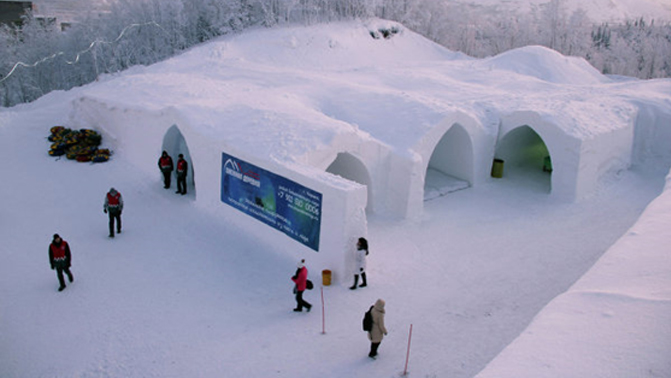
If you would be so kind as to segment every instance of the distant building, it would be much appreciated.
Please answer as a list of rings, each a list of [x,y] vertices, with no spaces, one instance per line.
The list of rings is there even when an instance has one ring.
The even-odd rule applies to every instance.
[[[27,1],[12,1],[0,0],[0,24],[15,25],[19,25],[22,21],[21,17],[26,14],[27,11],[33,10],[33,2]]]
[[[62,31],[71,26],[78,18],[84,15],[97,17],[109,11],[109,7],[105,1],[99,0],[86,1],[76,0],[47,1],[43,0],[25,1],[18,1],[0,0],[0,24],[19,25],[22,23],[21,17],[31,10],[34,18],[40,20],[44,26],[51,26],[57,25]]]

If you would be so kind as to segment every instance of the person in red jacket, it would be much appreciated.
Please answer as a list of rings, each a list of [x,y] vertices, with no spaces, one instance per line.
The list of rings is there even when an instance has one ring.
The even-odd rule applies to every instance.
[[[164,149],[161,156],[158,161],[158,166],[162,173],[164,178],[164,188],[166,189],[170,188],[171,182],[171,175],[174,168],[172,159]]]
[[[104,206],[104,213],[107,213],[109,216],[109,237],[112,238],[114,237],[115,219],[116,221],[116,227],[117,233],[121,233],[121,215],[123,208],[123,198],[120,192],[118,192],[115,188],[111,188],[105,197]]]
[[[184,158],[184,154],[179,154],[177,165],[176,173],[177,179],[177,189],[176,193],[184,195],[187,193],[186,186],[187,188],[186,179],[188,168],[188,163]]]
[[[306,289],[307,285],[307,281],[308,273],[307,269],[304,264],[306,259],[302,259],[299,263],[295,275],[291,278],[295,285],[294,291],[296,296],[297,307],[292,311],[298,312],[302,312],[302,308],[305,307],[309,313],[310,312],[312,305],[303,299],[303,294]]]
[[[53,234],[53,240],[49,247],[49,256],[51,268],[52,270],[56,270],[60,285],[58,291],[60,292],[66,288],[63,273],[64,271],[67,275],[70,282],[73,282],[73,276],[70,270],[71,262],[71,254],[69,246],[67,242],[61,239],[61,237],[57,234]]]

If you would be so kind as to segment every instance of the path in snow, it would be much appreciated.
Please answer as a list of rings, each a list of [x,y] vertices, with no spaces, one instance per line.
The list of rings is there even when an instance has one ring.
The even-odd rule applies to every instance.
[[[665,170],[654,171],[647,169],[623,172],[618,178],[602,184],[599,191],[593,197],[574,203],[560,203],[547,196],[547,182],[531,176],[548,174],[539,170],[519,177],[514,172],[483,186],[462,190],[425,203],[425,214],[421,222],[398,224],[382,220],[371,221],[370,227],[373,271],[370,275],[373,282],[383,277],[386,288],[389,312],[397,317],[401,330],[414,322],[413,354],[417,360],[423,355],[432,356],[421,363],[427,371],[442,372],[437,376],[470,377],[479,371],[525,328],[537,312],[554,297],[567,289],[631,226],[649,202],[662,191]],[[443,360],[434,358],[437,353]]]

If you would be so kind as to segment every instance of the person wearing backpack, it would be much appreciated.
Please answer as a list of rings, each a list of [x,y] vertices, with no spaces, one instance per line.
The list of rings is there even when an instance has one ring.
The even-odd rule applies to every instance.
[[[303,294],[308,286],[307,280],[308,275],[308,271],[304,264],[306,259],[302,259],[298,264],[297,269],[295,275],[290,278],[295,284],[294,291],[297,304],[296,308],[293,309],[294,312],[302,312],[302,308],[305,307],[309,313],[310,312],[312,305],[303,299]]]
[[[356,270],[354,277],[354,284],[350,288],[350,290],[356,290],[358,281],[360,275],[362,279],[362,283],[358,287],[367,287],[367,282],[365,270],[366,266],[366,257],[369,253],[368,248],[368,244],[366,238],[360,237],[357,242],[355,254]]]
[[[371,348],[368,356],[372,358],[376,357],[379,346],[384,336],[388,334],[387,330],[384,323],[385,311],[385,301],[379,298],[375,303],[370,311],[372,320],[371,330],[368,333],[368,337],[371,342]]]

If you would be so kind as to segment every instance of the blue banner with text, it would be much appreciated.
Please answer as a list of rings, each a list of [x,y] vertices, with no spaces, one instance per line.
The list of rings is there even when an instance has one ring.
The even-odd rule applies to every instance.
[[[222,152],[221,201],[243,212],[280,231],[316,251],[319,251],[322,194],[288,179]]]

